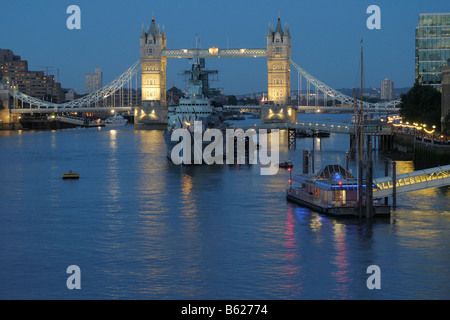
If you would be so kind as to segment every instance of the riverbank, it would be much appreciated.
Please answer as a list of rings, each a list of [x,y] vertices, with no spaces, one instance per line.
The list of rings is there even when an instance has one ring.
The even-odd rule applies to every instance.
[[[421,169],[446,165],[450,164],[450,145],[437,144],[430,140],[425,140],[424,138],[409,134],[396,132],[394,135],[394,141],[393,154],[401,155],[405,159],[409,159],[414,162],[416,169]]]

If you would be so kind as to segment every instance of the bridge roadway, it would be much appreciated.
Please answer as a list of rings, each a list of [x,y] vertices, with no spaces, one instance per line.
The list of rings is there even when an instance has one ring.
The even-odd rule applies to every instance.
[[[69,107],[62,107],[58,105],[53,105],[55,106],[43,107],[38,106],[31,108],[15,108],[11,109],[11,113],[20,114],[45,113],[54,113],[77,112],[96,112],[108,110],[114,110],[119,112],[124,111],[134,111],[134,106],[98,107],[81,107],[77,106]],[[305,111],[315,111],[319,110],[322,112],[354,112],[354,107],[348,106],[330,106],[326,107],[322,106],[298,106],[298,110]],[[223,105],[224,110],[238,110],[246,112],[260,113],[261,107],[260,105]],[[370,108],[364,108],[365,112],[374,113],[397,113],[399,109],[390,107],[372,107]]]
[[[320,110],[320,112],[345,112],[352,113],[356,110],[354,106],[297,106],[299,111],[315,111]],[[400,108],[384,106],[379,106],[375,105],[371,107],[363,107],[364,112],[377,114],[380,113],[398,113]],[[247,110],[260,112],[261,106],[259,105],[225,105],[222,107],[226,110],[238,110],[247,111]]]
[[[18,114],[25,114],[44,113],[42,114],[51,113],[60,113],[83,112],[102,112],[114,110],[114,111],[119,112],[133,111],[134,108],[130,106],[114,107],[59,107],[55,106],[55,107],[42,108],[36,107],[38,108],[15,108],[10,110],[11,113]]]
[[[396,175],[396,194],[398,194],[443,186],[450,185],[450,165],[437,167]],[[389,176],[372,180],[376,187],[373,191],[373,198],[379,198],[387,197],[393,195],[393,178]]]

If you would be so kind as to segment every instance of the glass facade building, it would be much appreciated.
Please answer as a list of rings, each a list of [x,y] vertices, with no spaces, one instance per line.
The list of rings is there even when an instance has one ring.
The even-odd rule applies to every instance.
[[[416,28],[415,63],[415,80],[421,84],[430,85],[441,91],[441,68],[450,65],[450,13],[437,13],[433,14],[420,14],[418,26]]]

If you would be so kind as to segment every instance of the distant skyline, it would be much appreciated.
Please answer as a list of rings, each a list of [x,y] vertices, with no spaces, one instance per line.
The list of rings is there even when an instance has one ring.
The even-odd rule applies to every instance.
[[[303,1],[230,0],[221,2],[200,0],[184,1],[88,1],[84,0],[36,1],[17,0],[1,3],[2,15],[0,22],[0,48],[9,49],[29,62],[29,70],[45,70],[42,66],[51,66],[49,73],[56,75],[59,68],[59,78],[64,88],[73,88],[82,94],[85,89],[85,75],[98,66],[102,69],[104,85],[113,80],[139,59],[139,38],[142,26],[146,27],[150,24],[153,13],[157,24],[165,29],[168,49],[194,48],[197,35],[200,47],[237,48],[265,48],[269,24],[276,24],[279,13],[283,26],[287,22],[292,39],[292,59],[309,73],[335,89],[359,87],[360,57],[360,40],[364,42],[364,87],[379,87],[381,80],[388,78],[394,81],[397,88],[413,86],[414,80],[414,61],[415,31],[420,13],[439,13],[450,12],[450,2],[446,0],[419,1],[357,0],[333,1],[329,0]],[[226,94],[242,94],[267,90],[267,63],[265,58],[219,58],[206,60],[207,68],[219,70],[218,81],[213,82],[211,86],[224,88]],[[168,59],[167,74],[167,88],[174,86],[185,89],[184,77],[178,74],[190,67],[188,59]],[[66,26],[67,15],[66,10],[69,5],[78,5],[81,10],[81,30],[69,30]],[[365,11],[369,5],[378,5],[381,10],[381,29],[368,30],[366,23],[369,16]],[[291,66],[291,90],[297,90],[297,71]]]

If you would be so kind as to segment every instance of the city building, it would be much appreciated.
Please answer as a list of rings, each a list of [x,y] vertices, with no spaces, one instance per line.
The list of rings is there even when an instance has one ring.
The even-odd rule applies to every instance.
[[[441,132],[446,132],[450,131],[449,127],[445,128],[445,124],[444,122],[445,118],[450,112],[450,66],[446,66],[448,67],[443,67],[441,70],[442,74],[442,78],[441,82],[442,84],[441,105]]]
[[[10,49],[0,49],[0,78],[4,78],[8,82],[18,86],[19,91],[30,96],[43,100],[56,103],[62,103],[65,99],[64,94],[61,89],[61,84],[55,81],[54,76],[46,74],[42,71],[32,71],[28,70],[28,60],[22,60],[20,56],[15,55]]]
[[[90,73],[86,73],[85,78],[85,85],[86,89],[85,93],[88,94],[92,93],[102,88],[102,74],[101,69],[97,66],[95,69],[95,73],[91,74]]]
[[[77,96],[76,89],[70,89],[72,88],[66,89],[62,88],[64,89],[62,89],[65,95],[65,101],[71,101],[75,100]]]
[[[433,14],[420,14],[418,25],[416,29],[415,60],[415,81],[425,85],[430,85],[441,91],[441,67],[450,65],[450,13],[435,13]]]
[[[381,99],[386,100],[392,100],[394,97],[394,81],[391,80],[387,78],[381,81]]]

